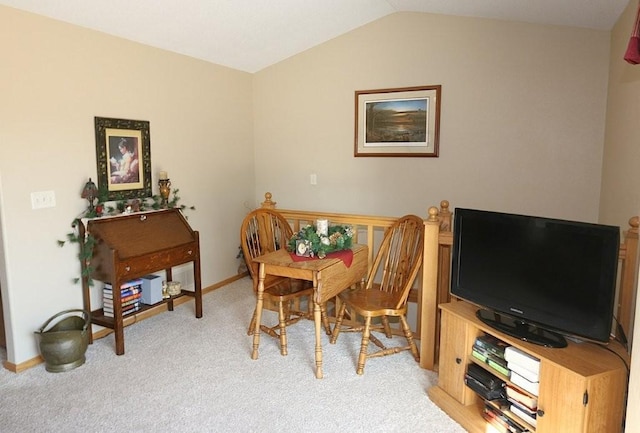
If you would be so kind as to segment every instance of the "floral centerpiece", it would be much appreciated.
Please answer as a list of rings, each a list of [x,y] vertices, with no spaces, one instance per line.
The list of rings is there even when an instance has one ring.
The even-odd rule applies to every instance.
[[[329,253],[349,249],[352,247],[353,227],[346,225],[337,225],[329,226],[326,232],[318,231],[317,227],[313,225],[306,225],[293,235],[289,241],[287,247],[288,252],[295,252],[297,255],[323,258]]]

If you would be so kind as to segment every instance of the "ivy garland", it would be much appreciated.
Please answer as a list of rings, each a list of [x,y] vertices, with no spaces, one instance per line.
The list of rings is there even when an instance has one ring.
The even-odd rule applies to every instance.
[[[325,258],[326,254],[352,248],[353,228],[347,225],[337,225],[329,226],[327,235],[318,233],[317,228],[313,225],[306,225],[291,237],[286,248],[290,252],[296,252],[297,241],[305,241],[308,243],[311,256],[316,256],[320,258]]]

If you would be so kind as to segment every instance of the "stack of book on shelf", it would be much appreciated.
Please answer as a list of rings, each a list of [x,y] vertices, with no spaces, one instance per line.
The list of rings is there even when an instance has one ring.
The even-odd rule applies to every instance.
[[[528,395],[510,384],[507,384],[506,391],[507,398],[510,405],[510,410],[512,413],[531,425],[536,427],[537,397]]]
[[[510,385],[507,388],[507,395],[508,399],[511,404],[510,411],[534,427],[536,424],[537,400],[539,385],[539,376],[540,360],[512,346],[505,349],[505,357],[508,367],[511,371],[511,381],[515,387]]]
[[[484,335],[476,338],[472,350],[472,356],[478,360],[487,364],[494,370],[509,378],[510,374],[510,370],[508,368],[508,363],[505,357],[505,351],[508,346],[507,344],[495,337],[490,335]]]
[[[529,432],[530,430],[517,422],[513,419],[505,414],[499,409],[490,404],[486,403],[484,407],[482,415],[492,429],[487,428],[486,432],[513,433],[520,433]]]
[[[141,306],[142,286],[142,279],[137,279],[126,282],[120,286],[120,293],[123,316],[139,311]],[[111,284],[106,283],[103,289],[103,309],[105,317],[114,317],[114,302],[113,289]]]
[[[478,365],[472,363],[468,365],[464,378],[465,384],[485,400],[493,401],[496,400],[506,400],[506,395],[504,390],[505,386],[505,382]]]

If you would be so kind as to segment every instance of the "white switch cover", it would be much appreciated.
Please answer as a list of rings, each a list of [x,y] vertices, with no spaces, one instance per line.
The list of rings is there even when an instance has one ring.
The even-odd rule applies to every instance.
[[[317,175],[315,173],[311,173],[313,174],[310,174],[310,184],[313,185],[317,185]]]
[[[32,192],[31,197],[32,209],[39,209],[52,207],[56,207],[55,195],[54,191],[41,191],[39,192]]]

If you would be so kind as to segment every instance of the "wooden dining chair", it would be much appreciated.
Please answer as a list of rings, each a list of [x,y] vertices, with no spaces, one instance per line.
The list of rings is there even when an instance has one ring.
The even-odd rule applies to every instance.
[[[409,349],[418,363],[419,353],[406,318],[408,296],[419,271],[422,261],[424,237],[424,222],[419,216],[408,215],[399,218],[386,232],[365,282],[355,289],[342,292],[339,296],[341,303],[330,341],[335,344],[340,332],[362,332],[362,337],[356,372],[362,376],[366,360],[370,358],[394,354]],[[407,342],[406,346],[387,347],[370,331],[382,331],[388,339],[392,337],[389,321],[389,317],[398,317]],[[359,316],[365,320],[363,325],[342,325],[346,311],[350,311],[352,322]],[[370,341],[379,347],[373,352],[369,352]],[[380,317],[380,324],[372,325],[372,319]]]
[[[242,251],[248,269],[253,281],[254,293],[257,293],[259,266],[253,259],[264,254],[285,248],[293,233],[291,227],[285,218],[275,210],[262,208],[250,212],[242,222],[240,234]],[[287,348],[286,327],[304,318],[313,318],[308,309],[300,310],[298,301],[296,309],[293,302],[307,296],[310,303],[313,292],[313,283],[282,277],[267,275],[264,284],[264,301],[269,305],[277,305],[278,313],[278,324],[271,326],[260,324],[260,329],[267,334],[280,340],[280,350],[282,355],[287,355]],[[256,315],[255,308],[248,330],[249,335],[254,334]]]

